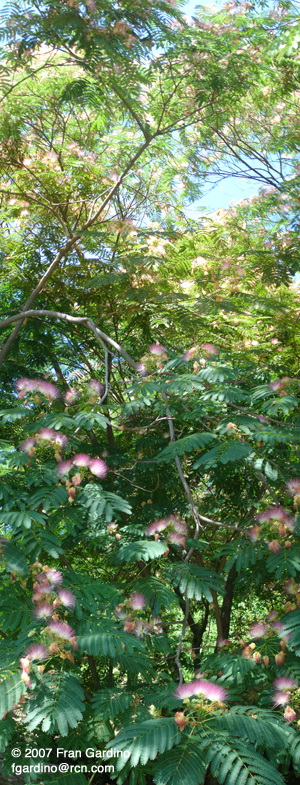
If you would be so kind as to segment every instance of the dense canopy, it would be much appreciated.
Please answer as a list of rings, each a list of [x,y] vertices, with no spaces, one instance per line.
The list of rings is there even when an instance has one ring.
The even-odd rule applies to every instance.
[[[300,779],[300,375],[299,219],[300,197],[300,29],[297,3],[227,2],[221,9],[198,7],[191,19],[180,4],[159,0],[17,1],[2,8],[0,127],[1,312],[0,331],[0,746],[3,776],[41,785],[153,785],[294,785]],[[251,182],[252,197],[233,200],[226,209],[205,209],[205,193],[228,178]]]

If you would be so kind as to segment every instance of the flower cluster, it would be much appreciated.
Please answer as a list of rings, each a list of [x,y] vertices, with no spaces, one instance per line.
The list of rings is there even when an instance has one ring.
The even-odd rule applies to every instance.
[[[148,603],[144,595],[138,592],[134,592],[127,600],[115,607],[115,614],[119,619],[123,621],[123,628],[124,632],[131,633],[140,638],[144,637],[145,634],[154,633],[158,634],[162,632],[162,629],[160,619],[153,619],[149,622],[138,617],[138,612],[143,611],[146,607]]]
[[[194,714],[196,710],[200,717],[205,718],[206,713],[218,709],[225,709],[224,701],[227,699],[227,690],[214,682],[198,678],[193,681],[178,686],[174,694],[176,698],[182,699],[187,706],[187,714],[181,711],[175,713],[175,721],[181,731],[183,730],[190,720],[195,724]]]
[[[74,608],[76,601],[75,595],[69,590],[61,586],[63,579],[61,572],[50,568],[47,565],[43,566],[38,562],[31,566],[33,581],[33,591],[32,600],[35,605],[34,615],[39,620],[47,620],[49,624],[40,632],[44,639],[44,643],[35,643],[27,650],[24,657],[20,659],[22,670],[21,678],[27,686],[31,686],[30,674],[32,662],[36,660],[41,661],[57,654],[63,659],[68,659],[73,662],[74,658],[70,650],[65,651],[65,645],[68,641],[76,651],[77,645],[75,632],[65,620],[61,620],[58,614],[60,608],[64,613]],[[38,666],[38,670],[43,673],[44,666]]]
[[[60,461],[57,468],[58,475],[61,477],[68,475],[72,468],[76,467],[84,469],[87,468],[92,474],[101,479],[105,479],[107,472],[107,464],[100,458],[94,458],[84,453],[77,454],[71,459],[64,461]],[[76,492],[76,487],[79,486],[83,477],[80,473],[77,473],[72,476],[72,482],[68,478],[66,481],[66,487],[68,491],[70,501],[74,500]]]
[[[63,434],[52,429],[46,428],[42,428],[32,437],[25,439],[21,445],[21,449],[32,457],[35,453],[35,445],[49,446],[56,450],[56,456],[59,461],[60,457],[60,453],[68,443],[67,437]]]
[[[286,394],[285,393],[285,389],[287,386],[291,381],[290,377],[283,377],[283,378],[275,380],[269,384],[270,389],[274,392],[278,392],[282,395]]]
[[[164,518],[155,521],[148,525],[146,531],[149,536],[153,534],[155,540],[159,540],[159,534],[163,531],[165,531],[165,539],[169,542],[185,548],[185,541],[188,533],[187,528],[185,523],[181,521],[178,517],[172,514]]]
[[[43,379],[32,379],[22,378],[16,381],[16,387],[19,391],[18,398],[22,398],[29,394],[34,393],[41,393],[50,401],[60,397],[60,392],[54,384],[50,383]]]
[[[263,524],[267,525],[268,533],[276,534],[275,538],[268,542],[268,547],[271,552],[277,554],[281,549],[281,543],[277,537],[286,538],[291,533],[293,533],[295,528],[295,521],[288,511],[278,506],[276,507],[271,507],[257,515],[258,526],[257,524],[249,531],[250,539],[254,542],[261,536]],[[292,545],[290,539],[284,539],[284,544],[287,549],[290,549]]]

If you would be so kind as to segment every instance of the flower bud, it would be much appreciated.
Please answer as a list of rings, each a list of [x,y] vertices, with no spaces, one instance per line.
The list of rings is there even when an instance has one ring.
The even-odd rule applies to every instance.
[[[252,656],[254,661],[257,663],[261,663],[262,662],[261,655],[259,651],[255,651]]]
[[[287,722],[293,722],[296,717],[296,712],[290,706],[286,706],[284,713],[284,717]]]
[[[266,668],[267,668],[269,664],[269,660],[270,661],[268,656],[266,654],[263,658],[264,663]]]
[[[281,651],[275,655],[275,661],[278,666],[279,666],[283,665],[285,660],[285,656],[284,652]]]
[[[176,723],[181,731],[183,731],[187,722],[184,713],[182,712],[177,711],[174,718]]]

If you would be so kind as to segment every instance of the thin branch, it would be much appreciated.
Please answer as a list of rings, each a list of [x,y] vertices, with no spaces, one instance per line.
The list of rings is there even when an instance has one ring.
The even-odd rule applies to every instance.
[[[127,174],[138,159],[149,145],[154,136],[145,141],[131,159],[114,185],[111,189],[94,215],[89,218],[82,226],[80,231],[70,238],[59,251],[46,272],[42,277],[25,304],[22,313],[27,311],[31,306],[38,295],[62,259],[72,249],[75,244],[81,237],[82,233],[91,227],[99,218],[101,214],[119,188]],[[1,350],[0,355],[0,368],[11,346],[18,334],[22,326],[25,317],[19,318],[19,321]]]
[[[179,639],[178,645],[175,657],[175,662],[177,666],[179,673],[179,684],[181,685],[183,682],[183,675],[180,660],[179,661],[183,640],[185,635],[187,624],[189,613],[189,600],[187,597],[187,587],[185,593],[185,612],[182,627],[181,633]]]

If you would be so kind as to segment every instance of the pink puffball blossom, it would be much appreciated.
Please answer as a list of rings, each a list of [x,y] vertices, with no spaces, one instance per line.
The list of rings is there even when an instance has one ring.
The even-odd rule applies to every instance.
[[[75,631],[71,628],[69,624],[65,622],[60,621],[58,622],[51,622],[48,626],[49,631],[54,634],[63,639],[67,640],[71,640],[71,638],[75,638]]]
[[[44,646],[41,644],[35,643],[37,644],[34,644],[27,650],[26,655],[27,658],[30,658],[31,661],[38,660],[42,660],[46,658],[47,656],[47,652]]]
[[[281,507],[274,507],[266,510],[258,515],[257,519],[259,523],[268,522],[275,520],[280,521],[284,521],[286,517],[286,511]]]
[[[73,460],[66,460],[68,461],[63,461],[59,463],[56,470],[59,476],[61,477],[69,473],[71,469],[73,464]]]
[[[291,594],[295,594],[296,592],[297,586],[294,580],[295,579],[290,578],[283,586],[285,592]]]
[[[63,434],[56,432],[55,433],[53,437],[53,441],[58,448],[64,449],[64,447],[68,444],[68,440],[66,436]]]
[[[53,586],[54,585],[61,584],[63,579],[62,574],[60,571],[54,569],[50,569],[45,573],[47,578]]]
[[[148,525],[146,531],[149,536],[157,532],[160,532],[166,529],[168,525],[168,521],[165,519],[157,519],[159,520],[155,521]]]
[[[165,349],[163,346],[157,343],[150,345],[149,348],[150,353],[158,356],[162,356],[166,358],[168,357]]]
[[[294,680],[287,677],[281,676],[283,677],[279,677],[274,680],[273,684],[276,690],[291,690],[298,686],[297,684]]]
[[[23,672],[29,673],[31,670],[31,663],[30,659],[26,656],[25,658],[20,658],[20,662],[23,670]]]
[[[252,626],[250,630],[250,634],[252,638],[260,638],[264,636],[267,630],[267,626],[265,624],[261,623],[257,623]]]
[[[289,697],[287,693],[283,691],[279,691],[274,694],[272,698],[272,702],[273,702],[275,706],[282,706],[287,704],[289,700]]]
[[[56,386],[55,385],[50,383],[43,380],[37,380],[36,389],[36,390],[44,395],[48,400],[52,400],[60,397],[60,393]]]
[[[268,543],[268,548],[272,553],[277,554],[281,549],[281,545],[279,541],[275,539],[274,540]]]
[[[213,344],[209,343],[206,343],[202,344],[202,349],[205,353],[206,355],[217,356],[220,354],[220,350]]]
[[[102,479],[106,477],[107,471],[107,466],[105,462],[101,459],[97,458],[90,460],[90,464],[89,466],[91,473],[98,477]]]
[[[278,637],[287,642],[288,641],[290,637],[290,633],[285,633],[285,628],[283,624],[281,622],[277,621],[272,623],[272,627],[277,633]]]
[[[25,671],[23,670],[21,675],[21,679],[24,683],[29,689],[31,686],[31,680],[29,674]]]
[[[145,608],[147,604],[147,602],[145,596],[141,593],[139,593],[135,592],[129,599],[129,604],[133,611],[134,610],[141,610]]]
[[[227,690],[219,685],[209,681],[196,679],[195,681],[181,685],[177,689],[175,695],[180,698],[187,698],[201,694],[210,701],[222,701],[226,698]]]
[[[177,546],[185,547],[185,537],[181,534],[176,532],[172,532],[168,537],[169,542],[172,543],[179,545]]]
[[[83,453],[79,453],[74,456],[73,461],[74,465],[78,467],[83,468],[89,467],[91,459],[89,455]]]
[[[287,706],[284,712],[284,719],[288,722],[292,722],[295,720],[296,716],[296,712],[289,706]]]
[[[94,396],[103,396],[103,395],[105,391],[105,387],[102,383],[97,380],[94,379],[89,382],[88,389],[89,393]]]
[[[21,378],[16,381],[15,385],[17,389],[21,391],[26,393],[34,391],[36,388],[37,379],[33,379]]]
[[[270,622],[276,619],[278,614],[276,611],[270,611],[267,616],[266,618],[268,622]]]
[[[69,607],[71,608],[75,606],[76,602],[76,598],[74,594],[70,591],[66,589],[60,589],[58,593],[59,598],[61,602],[65,607]]]
[[[35,453],[35,449],[34,445],[36,444],[36,440],[35,437],[29,437],[22,442],[21,446],[21,450],[26,453],[28,453],[32,458]]]
[[[290,494],[293,496],[300,494],[300,479],[296,478],[294,478],[289,481],[286,485],[286,487]]]
[[[69,405],[75,403],[75,402],[79,396],[79,391],[74,388],[70,388],[66,393],[65,396],[65,401],[67,405]]]
[[[260,534],[260,529],[256,524],[250,531],[250,538],[253,542],[257,541],[258,538]]]
[[[47,428],[43,428],[38,431],[37,436],[38,436],[44,441],[51,441],[54,437],[56,434],[56,432],[52,429]]]
[[[198,354],[199,350],[197,346],[193,346],[188,350],[184,352],[182,356],[182,359],[184,362],[188,362],[192,359]]]
[[[147,369],[144,363],[137,363],[136,369],[139,375],[142,376],[146,376],[147,374]]]
[[[51,605],[47,603],[43,603],[42,605],[38,606],[34,612],[34,615],[39,619],[47,618],[53,615],[53,610],[52,605]]]

